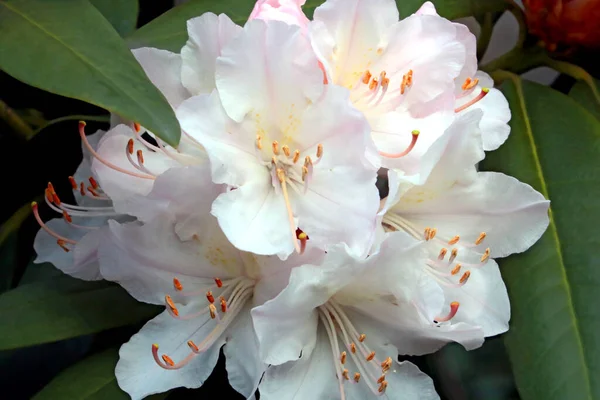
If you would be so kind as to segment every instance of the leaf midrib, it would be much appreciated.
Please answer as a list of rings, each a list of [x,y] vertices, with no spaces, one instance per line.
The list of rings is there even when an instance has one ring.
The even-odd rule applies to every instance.
[[[37,28],[49,37],[53,39],[70,51],[92,69],[98,72],[101,76],[105,77],[110,84],[111,88],[117,92],[123,94],[133,102],[135,103],[135,98],[126,91],[122,91],[119,86],[114,83],[112,79],[80,53],[68,45],[57,36],[53,34],[35,21],[22,12],[17,8],[10,6],[10,3],[4,1],[0,1],[0,4],[3,5],[11,11],[24,19],[32,25]],[[144,104],[141,104],[141,108],[149,115],[151,114]],[[139,102],[137,106],[140,106]]]
[[[555,247],[559,259],[563,281],[565,282],[565,287],[568,300],[569,311],[573,322],[577,344],[584,367],[584,377],[588,395],[588,399],[593,400],[592,393],[591,382],[589,372],[588,362],[586,358],[579,324],[573,301],[571,287],[567,273],[560,239],[553,215],[551,206],[548,211],[549,215],[549,230],[556,245]],[[550,198],[548,190],[539,157],[536,144],[526,106],[525,97],[523,91],[521,78],[515,75],[510,77],[515,86],[516,91],[519,104],[525,125],[525,130],[529,141],[533,159],[536,167],[536,172],[540,181],[540,190],[545,198]]]

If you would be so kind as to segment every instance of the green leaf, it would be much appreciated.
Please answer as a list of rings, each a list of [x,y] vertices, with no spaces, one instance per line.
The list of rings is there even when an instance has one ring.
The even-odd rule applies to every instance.
[[[135,31],[139,9],[138,0],[89,0],[104,16],[121,36],[125,36]]]
[[[66,276],[50,280],[22,285],[0,296],[0,350],[23,347],[66,339],[102,331],[108,329],[141,322],[155,316],[161,309],[160,307],[139,302],[131,297],[126,291],[117,285],[102,281],[94,282],[82,281]]]
[[[507,142],[498,150],[489,154],[481,168],[507,173],[531,185],[551,200],[550,226],[539,242],[528,251],[500,261],[503,277],[507,285],[512,306],[511,326],[505,340],[522,400],[600,399],[600,326],[600,270],[596,253],[600,245],[598,226],[600,219],[600,162],[600,123],[592,115],[570,98],[547,87],[521,80],[513,74],[513,80],[504,82],[502,89],[512,108],[511,134]]]
[[[0,0],[0,68],[17,79],[31,85],[57,94],[82,100],[102,107],[127,119],[136,121],[172,145],[177,145],[180,135],[180,129],[172,109],[158,89],[152,85],[124,42],[103,16],[87,0]]]
[[[582,81],[578,81],[573,87],[569,93],[569,96],[572,98],[594,115],[600,120],[600,104],[598,104],[590,87],[588,84]],[[595,80],[596,84],[596,87],[600,87],[600,80]]]
[[[11,288],[17,261],[17,233],[23,222],[31,213],[31,205],[28,203],[15,212],[0,228],[0,293]]]
[[[131,397],[121,390],[118,385],[115,376],[115,367],[119,358],[118,349],[109,349],[91,356],[65,370],[33,397],[33,400],[55,400],[59,399],[78,400],[127,400]],[[147,397],[146,400],[159,400],[164,399],[168,396],[168,392]]]
[[[216,14],[225,13],[238,25],[244,25],[247,20],[254,5],[255,0],[222,0],[218,1],[202,0],[192,0],[182,5],[174,8],[142,27],[127,38],[130,48],[147,47],[154,47],[179,52],[187,40],[186,21],[207,12],[212,12]],[[451,19],[503,10],[507,8],[506,0],[433,0],[438,12],[445,17]],[[417,10],[425,2],[422,0],[396,0],[401,16],[408,16]],[[310,19],[316,8],[324,2],[323,0],[307,0],[302,9]]]

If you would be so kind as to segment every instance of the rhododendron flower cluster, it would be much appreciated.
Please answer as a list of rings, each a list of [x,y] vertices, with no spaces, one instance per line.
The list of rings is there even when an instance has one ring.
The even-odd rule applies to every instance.
[[[263,399],[368,399],[383,395],[396,399],[438,399],[431,379],[409,362],[398,362],[398,356],[432,353],[448,342],[458,342],[468,349],[478,348],[486,337],[507,331],[510,314],[508,296],[494,258],[525,251],[537,241],[548,226],[548,200],[529,186],[501,173],[477,171],[479,162],[508,138],[510,113],[507,102],[488,76],[477,70],[474,36],[463,26],[439,17],[429,1],[417,12],[400,20],[394,0],[328,0],[315,10],[312,22],[302,13],[303,0],[258,0],[247,24],[239,27],[225,15],[204,14],[187,22],[189,38],[179,54],[152,48],[133,49],[135,57],[175,110],[182,129],[180,145],[172,147],[137,123],[115,117],[109,131],[87,136],[83,121],[79,126],[85,157],[71,181],[77,204],[61,202],[51,183],[45,191],[46,204],[63,217],[44,224],[34,203],[34,213],[42,228],[34,242],[39,262],[50,261],[63,271],[81,279],[104,279],[117,282],[139,301],[165,305],[165,309],[122,346],[115,373],[120,387],[135,399],[177,387],[199,388],[210,374],[223,347],[231,387],[250,399],[258,389]],[[375,184],[379,173],[387,174],[389,194],[381,200]]]

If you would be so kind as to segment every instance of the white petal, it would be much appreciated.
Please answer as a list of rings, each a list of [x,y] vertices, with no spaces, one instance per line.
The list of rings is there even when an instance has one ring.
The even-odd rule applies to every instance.
[[[456,78],[455,95],[459,96],[463,92],[462,87],[463,84],[468,77],[472,79],[477,78],[477,66],[478,62],[477,57],[477,47],[475,35],[471,32],[467,26],[459,23],[454,23],[454,25],[457,30],[457,38],[465,47],[465,62],[459,76]]]
[[[107,218],[82,218],[81,221],[76,221],[78,225],[99,227],[98,230],[92,230],[77,228],[70,225],[62,219],[52,219],[45,224],[52,230],[62,236],[77,241],[77,245],[66,245],[72,249],[68,253],[57,244],[57,240],[41,228],[35,237],[34,248],[37,254],[36,263],[50,262],[56,267],[65,273],[80,279],[87,280],[97,280],[102,279],[99,269],[97,250],[103,229],[99,229],[106,223]]]
[[[152,82],[163,94],[171,106],[175,108],[184,100],[191,96],[181,83],[181,75],[182,59],[180,55],[169,51],[152,48],[138,48],[131,51],[141,65],[148,77]]]
[[[290,361],[284,364],[268,368],[259,387],[261,399],[268,400],[326,399],[336,399],[340,397],[333,361],[332,349],[325,329],[320,325],[318,329],[314,350],[303,352],[302,357],[296,361]]]
[[[158,366],[153,358],[151,349],[153,344],[158,344],[160,354],[166,354],[176,362],[185,358],[191,352],[186,342],[191,339],[198,343],[203,338],[207,336],[215,324],[211,322],[205,323],[209,317],[193,319],[188,321],[175,320],[165,311],[150,321],[126,343],[122,346],[119,352],[120,358],[115,369],[115,373],[119,386],[135,400],[142,399],[151,394],[164,392],[176,387],[197,388],[201,386],[211,373],[218,359],[219,350],[225,341],[223,335],[204,353],[195,357],[189,364],[178,370],[166,370]]]
[[[164,304],[164,295],[173,291],[173,278],[179,278],[184,287],[202,285],[212,282],[215,277],[225,278],[240,276],[240,269],[243,265],[237,250],[232,247],[216,225],[206,227],[197,239],[185,242],[180,241],[174,230],[174,222],[166,216],[162,216],[142,226],[134,223],[120,225],[112,220],[109,224],[110,229],[99,249],[102,276],[106,279],[118,282],[138,300],[156,304]]]
[[[468,281],[465,285],[458,288],[444,287],[445,294],[448,301],[458,301],[460,305],[456,316],[452,319],[453,323],[462,322],[481,327],[486,337],[493,336],[507,331],[510,318],[510,304],[507,292],[498,267],[495,261],[489,260],[484,267],[470,269],[470,276]]]
[[[375,60],[377,48],[387,44],[389,29],[399,20],[398,12],[395,2],[391,0],[328,0],[314,10],[314,22],[321,27],[311,27],[313,44],[323,63],[332,66],[332,83],[339,84],[344,86],[353,85],[359,78],[353,75],[357,72],[362,73],[366,70],[368,62]],[[327,44],[334,42],[334,46]],[[326,34],[325,38],[320,36]]]
[[[232,387],[247,398],[251,398],[256,391],[259,383],[267,365],[260,361],[258,343],[254,330],[250,313],[251,305],[249,301],[240,312],[228,330],[226,344],[223,349],[226,360],[226,366],[229,382]]]
[[[484,172],[477,174],[477,179],[470,184],[458,184],[437,193],[420,192],[418,187],[410,191],[394,208],[394,212],[400,214],[421,232],[427,227],[436,227],[439,237],[448,240],[456,235],[460,236],[460,242],[474,243],[482,231],[486,233],[485,241],[476,248],[481,254],[486,248],[490,248],[492,257],[503,257],[513,253],[523,252],[533,245],[545,231],[549,223],[548,212],[549,202],[543,196],[528,185],[502,173]]]
[[[181,70],[181,80],[183,84],[192,95],[209,94],[215,87],[215,76],[216,60],[221,54],[223,47],[227,45],[231,39],[241,32],[242,28],[236,24],[225,14],[216,15],[212,13],[205,13],[200,16],[187,21],[187,28],[189,39],[181,51],[181,57],[183,64]]]
[[[421,7],[414,13],[417,15],[431,15],[436,16],[438,15],[434,5],[429,1],[423,3]]]
[[[239,122],[250,112],[259,113],[265,126],[279,122],[297,107],[302,109],[311,101],[315,101],[323,90],[323,76],[307,39],[303,36],[299,27],[276,21],[252,20],[245,25],[243,33],[234,38],[222,51],[222,55],[217,59],[216,82],[224,108],[232,119]]]

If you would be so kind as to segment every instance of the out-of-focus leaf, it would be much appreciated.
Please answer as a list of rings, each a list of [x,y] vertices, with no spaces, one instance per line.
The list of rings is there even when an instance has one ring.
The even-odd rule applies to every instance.
[[[589,85],[582,81],[578,81],[573,87],[569,93],[569,96],[572,98],[594,115],[600,120],[600,106],[596,100],[591,89]],[[596,87],[600,87],[600,80],[595,80],[596,84]]]
[[[0,293],[11,288],[13,278],[17,260],[16,254],[17,238],[17,232],[23,222],[31,213],[31,206],[29,204],[23,206],[12,215],[0,228]]]
[[[23,222],[31,213],[31,204],[29,203],[24,205],[11,216],[0,228],[0,245],[13,233],[17,231]]]
[[[178,122],[171,107],[158,89],[154,87],[121,38],[99,11],[86,0],[0,0],[0,68],[17,79],[50,92],[82,100],[100,106],[125,118],[138,122],[170,144],[176,145],[180,137],[180,130]]]
[[[153,21],[145,25],[128,37],[127,40],[131,48],[146,47],[155,47],[172,51],[178,52],[187,40],[186,21],[207,12],[212,12],[216,14],[225,13],[237,24],[244,25],[255,3],[255,0],[222,0],[218,1],[202,0],[192,0],[184,4],[168,11]],[[433,0],[439,13],[446,18],[453,19],[503,10],[507,8],[507,3],[503,0]],[[422,0],[396,0],[402,17],[409,15],[416,11],[425,2]],[[307,0],[303,8],[307,16],[311,18],[316,8],[324,2],[324,0]]]
[[[33,400],[55,400],[59,399],[78,400],[127,400],[131,397],[121,390],[118,385],[115,376],[115,366],[119,358],[118,349],[109,349],[91,356],[70,367],[64,371],[53,380],[43,389],[33,397]],[[160,400],[164,399],[168,396],[168,392],[147,397],[146,400]]]
[[[102,281],[94,282],[82,281],[66,276],[50,280],[23,285],[0,295],[0,350],[23,347],[60,340],[97,332],[112,328],[140,322],[155,316],[162,309],[156,306],[138,302],[118,285]]]
[[[521,80],[514,75],[513,80],[504,82],[502,89],[512,108],[511,134],[507,142],[498,150],[489,154],[482,165],[483,169],[503,172],[531,185],[552,201],[550,226],[539,242],[528,251],[499,261],[509,291],[512,307],[511,327],[505,338],[518,389],[523,400],[600,399],[600,326],[600,258],[595,254],[600,246],[598,231],[600,220],[600,122],[572,99],[547,87]]]
[[[64,276],[65,274],[54,266],[54,265],[48,262],[39,264],[35,263],[32,260],[27,266],[18,284],[22,285],[48,280],[55,279]]]
[[[136,27],[138,13],[139,9],[138,0],[89,0],[104,16],[111,24],[120,35],[124,37],[134,31]]]

